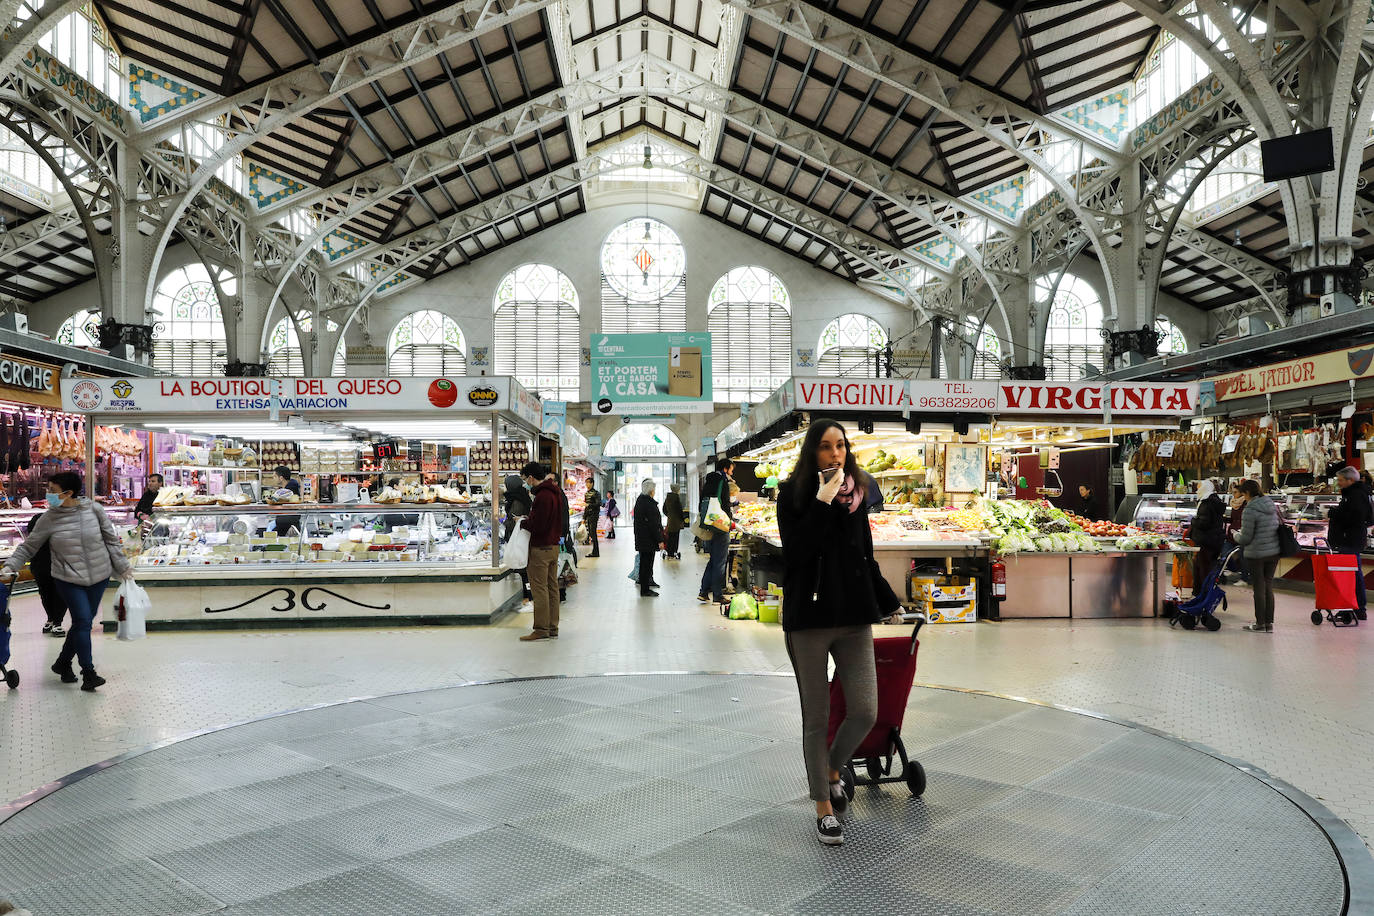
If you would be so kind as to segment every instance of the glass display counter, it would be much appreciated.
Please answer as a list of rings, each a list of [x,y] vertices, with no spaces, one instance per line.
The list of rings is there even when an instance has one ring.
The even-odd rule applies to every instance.
[[[520,603],[521,584],[517,573],[491,564],[492,509],[490,505],[398,504],[301,504],[159,508],[141,540],[131,540],[129,550],[139,583],[149,589],[153,604],[149,628],[212,628],[246,626],[392,625],[400,623],[486,623]],[[114,627],[112,610],[104,625]]]

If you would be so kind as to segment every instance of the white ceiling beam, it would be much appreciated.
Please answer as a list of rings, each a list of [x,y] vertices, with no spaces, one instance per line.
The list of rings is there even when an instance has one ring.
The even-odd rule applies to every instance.
[[[744,14],[738,7],[725,5],[721,9],[720,29],[715,58],[712,65],[710,81],[717,86],[730,87],[734,65],[742,44],[745,29]],[[713,159],[720,139],[722,120],[716,112],[708,112],[698,147],[700,155],[706,159]]]
[[[404,269],[463,238],[595,179],[627,168],[603,154],[592,154],[588,159],[540,177],[492,201],[471,208],[386,245],[373,246],[350,261],[361,259],[374,266],[369,268],[372,278],[349,313],[365,305],[379,290]],[[839,223],[828,216],[794,202],[719,165],[710,164],[694,154],[683,154],[672,161],[657,162],[656,167],[679,172],[777,217],[846,253],[902,289],[908,288],[893,272],[904,267],[927,268],[914,262],[910,256]]]
[[[1079,161],[1085,166],[1093,157],[1112,164],[1124,158],[1117,148],[1068,120],[1053,116],[1044,116],[1019,103],[959,78],[958,74],[921,58],[801,0],[720,0],[724,4],[737,7],[760,23],[825,53],[870,78],[886,83],[928,106],[938,110],[1018,154],[1032,154],[1040,139],[1028,144],[1023,136],[1029,132],[1073,142],[1080,151]],[[1030,164],[1043,169],[1045,165],[1033,158]]]

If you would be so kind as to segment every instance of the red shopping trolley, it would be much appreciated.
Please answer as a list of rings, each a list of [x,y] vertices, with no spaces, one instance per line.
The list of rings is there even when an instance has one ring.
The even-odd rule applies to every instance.
[[[905,782],[913,795],[920,796],[926,789],[926,772],[918,761],[908,758],[900,733],[916,669],[919,631],[927,621],[925,615],[914,615],[915,625],[910,637],[887,637],[874,639],[878,695],[878,712],[874,727],[860,744],[846,768],[846,794],[852,799],[855,785],[875,785],[880,783]],[[830,682],[830,711],[827,741],[832,742],[846,714],[845,697],[838,677]],[[857,777],[854,762],[863,762],[867,778]],[[901,762],[901,769],[894,773],[894,756]]]
[[[1336,626],[1358,626],[1359,620],[1355,610],[1358,606],[1356,576],[1362,575],[1359,555],[1327,553],[1318,552],[1312,557],[1313,577],[1315,588],[1315,609],[1311,615],[1313,625],[1320,625],[1324,619]]]

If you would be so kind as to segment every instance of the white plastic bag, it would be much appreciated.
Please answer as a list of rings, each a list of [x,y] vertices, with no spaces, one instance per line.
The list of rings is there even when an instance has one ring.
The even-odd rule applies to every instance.
[[[530,532],[521,527],[518,520],[506,545],[503,558],[507,566],[513,569],[522,569],[528,566],[530,539]]]
[[[146,591],[130,578],[122,582],[116,593],[115,606],[118,621],[117,640],[130,641],[146,637],[146,620],[151,607],[150,600]]]

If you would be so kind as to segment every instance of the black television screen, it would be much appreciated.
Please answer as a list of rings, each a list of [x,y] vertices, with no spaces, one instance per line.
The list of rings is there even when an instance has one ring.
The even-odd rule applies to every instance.
[[[1277,181],[1334,170],[1335,166],[1333,130],[1328,128],[1262,141],[1261,146],[1263,177],[1265,181]]]

